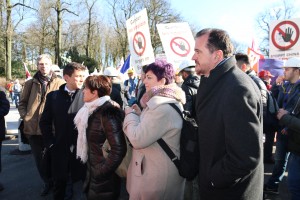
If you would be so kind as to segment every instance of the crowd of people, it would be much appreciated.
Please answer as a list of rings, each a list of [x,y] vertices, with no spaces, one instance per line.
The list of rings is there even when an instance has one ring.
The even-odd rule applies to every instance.
[[[269,71],[262,70],[257,74],[251,67],[248,55],[234,52],[233,45],[227,32],[220,29],[203,29],[196,34],[194,54],[191,60],[184,60],[176,71],[173,65],[164,60],[158,60],[142,67],[139,78],[132,68],[127,71],[128,79],[123,82],[118,77],[120,73],[113,67],[106,68],[102,75],[85,76],[85,68],[82,64],[74,62],[69,63],[64,67],[62,75],[58,76],[51,67],[52,63],[50,55],[41,54],[37,59],[38,70],[31,80],[26,81],[22,88],[17,80],[12,83],[16,87],[10,94],[14,100],[24,124],[24,133],[28,139],[38,172],[44,184],[40,196],[47,196],[52,189],[54,200],[82,199],[92,200],[101,199],[114,200],[122,196],[134,200],[172,199],[199,200],[223,199],[234,200],[256,200],[263,199],[265,193],[278,194],[278,186],[282,179],[289,161],[288,187],[292,200],[300,199],[300,58],[290,58],[283,64],[284,75],[277,78],[273,85],[270,79],[274,77]],[[157,141],[162,139],[180,160],[180,139],[183,120],[169,104],[173,104],[196,120],[198,126],[199,160],[199,173],[193,180],[187,181],[179,175],[178,169]],[[125,180],[115,173],[129,149],[133,151]],[[9,110],[9,103],[0,91],[0,126]],[[264,163],[274,163],[272,177],[264,183]],[[108,155],[104,155],[102,145],[107,142],[110,147]],[[276,150],[274,158],[272,152],[276,134]],[[3,187],[0,183],[0,192]]]

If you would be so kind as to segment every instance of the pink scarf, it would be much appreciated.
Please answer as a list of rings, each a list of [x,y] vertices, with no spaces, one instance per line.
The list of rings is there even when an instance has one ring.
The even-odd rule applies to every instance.
[[[178,101],[183,104],[185,104],[186,100],[184,91],[174,83],[171,84],[158,86],[155,86],[149,91],[144,94],[140,101],[141,106],[144,108],[148,105],[145,104],[154,96],[160,96],[172,98]]]

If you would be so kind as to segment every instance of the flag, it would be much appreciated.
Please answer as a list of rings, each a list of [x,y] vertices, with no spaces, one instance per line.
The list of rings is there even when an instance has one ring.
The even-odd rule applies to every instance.
[[[29,71],[25,62],[23,63],[25,70],[26,79],[31,78],[31,75]]]
[[[259,59],[264,59],[264,55],[261,54],[256,51],[252,48],[248,48],[247,54],[249,58],[250,64],[252,68],[255,72],[258,72],[258,69]]]
[[[126,59],[121,69],[120,70],[120,71],[123,75],[130,67],[130,54]]]

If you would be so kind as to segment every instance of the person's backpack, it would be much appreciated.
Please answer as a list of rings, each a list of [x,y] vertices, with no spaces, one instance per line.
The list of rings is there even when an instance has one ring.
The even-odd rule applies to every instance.
[[[13,88],[13,92],[16,93],[20,93],[22,89],[20,84],[14,84]]]
[[[270,91],[267,90],[267,108],[265,114],[264,112],[263,121],[263,129],[264,133],[273,132],[277,131],[279,127],[279,123],[277,118],[276,116],[279,109],[278,105],[276,100]]]
[[[180,110],[173,102],[168,104],[173,107],[183,119],[183,125],[181,130],[180,143],[180,159],[175,155],[165,141],[161,138],[157,141],[158,143],[170,158],[176,166],[178,170],[180,175],[188,180],[193,180],[197,176],[199,169],[199,156],[198,131],[198,127],[194,119],[189,117],[184,111],[182,113]]]
[[[9,89],[9,92],[13,92],[13,90],[14,84],[10,84],[9,87],[8,91]]]

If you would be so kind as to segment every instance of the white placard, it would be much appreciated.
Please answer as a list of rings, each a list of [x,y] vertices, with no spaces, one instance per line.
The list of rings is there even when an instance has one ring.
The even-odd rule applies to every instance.
[[[269,39],[270,49],[269,57],[272,58],[276,59],[294,57],[299,57],[300,55],[299,29],[300,25],[300,18],[296,18],[298,19],[290,19],[273,21],[270,25],[270,35]]]
[[[194,49],[195,41],[188,23],[184,22],[182,23],[178,23],[158,24],[156,25],[158,30],[161,41],[167,58],[168,62],[172,63],[175,69],[177,69],[183,60],[190,59],[191,59],[194,53]]]
[[[147,13],[146,9],[144,9],[138,13],[134,15],[126,21],[127,32],[129,44],[129,47],[131,55],[131,66],[135,68],[135,71],[140,75],[141,67],[147,64],[149,64],[155,61],[155,59],[151,42],[150,32],[149,29]]]

